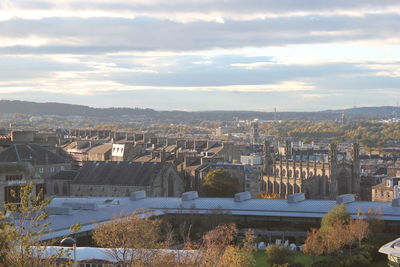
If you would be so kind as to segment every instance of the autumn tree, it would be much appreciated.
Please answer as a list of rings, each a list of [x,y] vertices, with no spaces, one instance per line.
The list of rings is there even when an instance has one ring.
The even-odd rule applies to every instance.
[[[201,192],[204,196],[209,197],[233,197],[235,193],[239,192],[239,184],[237,179],[231,176],[226,172],[222,170],[215,170],[208,173],[204,179],[203,184],[201,188]]]
[[[289,260],[288,258],[292,255],[292,251],[282,245],[271,245],[266,248],[266,255],[267,259],[270,264],[283,264],[288,262]]]
[[[254,234],[254,230],[249,230],[245,233],[245,237],[243,241],[243,246],[237,246],[229,245],[225,250],[220,261],[218,266],[225,267],[249,267],[255,265],[255,260],[253,254],[255,250],[254,241],[255,241]]]
[[[257,193],[256,198],[267,199],[282,199],[283,197],[277,193],[270,193],[262,192],[258,194]]]
[[[160,230],[161,220],[150,218],[151,213],[139,213],[139,212],[116,217],[114,217],[109,223],[97,225],[93,233],[93,238],[97,245],[106,248],[107,253],[116,261],[132,266],[145,266],[146,262],[150,262],[152,257],[156,256],[155,254],[151,255],[148,253],[148,249],[155,249],[160,248],[164,245],[160,241]]]
[[[7,203],[4,207],[8,215],[8,219],[11,223],[3,224],[0,231],[2,260],[5,266],[24,267],[36,267],[45,266],[53,262],[58,258],[66,257],[70,249],[63,249],[59,250],[55,253],[49,253],[47,247],[54,242],[53,240],[45,241],[41,240],[51,231],[50,224],[45,222],[49,215],[45,210],[46,206],[50,203],[50,199],[43,199],[43,192],[40,192],[36,195],[33,194],[33,183],[21,186],[19,194],[20,203]],[[10,193],[16,197],[17,192],[13,191]],[[71,226],[76,230],[79,226]]]
[[[344,225],[349,223],[351,218],[350,213],[348,213],[345,204],[341,204],[337,205],[322,218],[320,231],[324,232],[329,230],[333,227],[331,226],[336,226],[340,224]]]
[[[347,211],[345,205],[341,204],[336,206],[323,217],[321,224],[321,228],[318,230],[314,229],[308,234],[305,245],[305,253],[314,257],[322,254],[326,254],[330,255],[346,247],[349,249],[350,254],[355,243],[358,242],[359,247],[361,245],[361,241],[367,237],[370,231],[368,222],[359,216],[357,219],[352,219],[350,215]]]
[[[193,263],[193,266],[206,266],[237,267],[247,267],[254,266],[255,262],[253,257],[254,247],[252,244],[254,241],[254,232],[250,230],[246,232],[244,241],[241,247],[234,244],[234,241],[237,235],[238,231],[234,223],[220,225],[203,235],[201,246],[198,247],[199,255]]]
[[[318,230],[318,229],[313,228],[308,234],[305,243],[304,249],[304,253],[314,258],[317,256],[322,255],[324,252],[324,242],[323,237],[319,231]]]

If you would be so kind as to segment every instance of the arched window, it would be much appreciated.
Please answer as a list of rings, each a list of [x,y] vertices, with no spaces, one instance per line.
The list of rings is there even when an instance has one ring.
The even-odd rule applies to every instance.
[[[172,175],[169,175],[168,178],[168,197],[173,197],[174,195],[174,183]]]
[[[62,194],[65,196],[69,195],[68,194],[68,187],[67,182],[64,182],[63,185],[62,190]]]
[[[59,191],[58,184],[56,183],[54,183],[54,186],[53,191],[55,195],[59,195]]]
[[[290,170],[288,172],[288,177],[291,178],[293,177],[293,172],[294,171]]]
[[[325,179],[325,191],[326,191],[325,193],[328,197],[330,192],[329,187],[329,182],[327,177],[325,175],[324,179],[325,177],[324,181]]]

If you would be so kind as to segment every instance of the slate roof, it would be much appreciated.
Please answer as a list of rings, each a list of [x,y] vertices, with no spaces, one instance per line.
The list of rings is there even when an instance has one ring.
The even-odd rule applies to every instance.
[[[64,171],[60,171],[54,175],[48,178],[48,179],[55,180],[67,180],[71,181],[77,176],[78,172],[79,171],[71,170],[62,170]]]
[[[90,154],[104,154],[110,151],[111,151],[113,143],[106,143],[105,144],[101,144],[97,146],[92,147],[88,152]]]
[[[33,165],[40,165],[59,164],[66,163],[67,160],[61,156],[47,150],[40,146],[36,144],[14,144],[5,150],[0,153],[0,162],[29,162]]]
[[[162,169],[171,163],[151,162],[130,162],[126,161],[114,162],[98,162],[94,161],[92,162],[86,162],[82,168],[78,172],[78,174],[72,182],[74,184],[110,185],[120,185],[143,186],[147,186],[151,185],[153,180]]]

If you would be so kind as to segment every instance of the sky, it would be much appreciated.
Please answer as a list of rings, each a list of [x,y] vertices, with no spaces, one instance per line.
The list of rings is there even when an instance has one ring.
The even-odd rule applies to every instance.
[[[80,104],[95,107],[135,107],[162,110],[239,110],[272,111],[275,107],[281,111],[309,111],[367,106],[396,105],[400,100],[400,0],[338,0],[332,1],[310,0],[221,0],[217,1],[207,0],[84,0],[0,0],[0,99]]]

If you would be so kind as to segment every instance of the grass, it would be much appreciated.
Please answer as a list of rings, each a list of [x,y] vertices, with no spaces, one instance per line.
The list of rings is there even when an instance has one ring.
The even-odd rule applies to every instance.
[[[311,257],[299,251],[295,251],[293,257],[293,261],[296,262],[303,264],[306,267],[311,267],[313,260]],[[263,250],[259,250],[254,253],[254,257],[256,261],[256,263],[255,267],[262,267],[271,266],[268,262],[266,258],[265,251]],[[387,260],[377,262],[373,262],[369,267],[387,267]],[[319,256],[315,258],[318,259],[322,259],[327,256]]]

